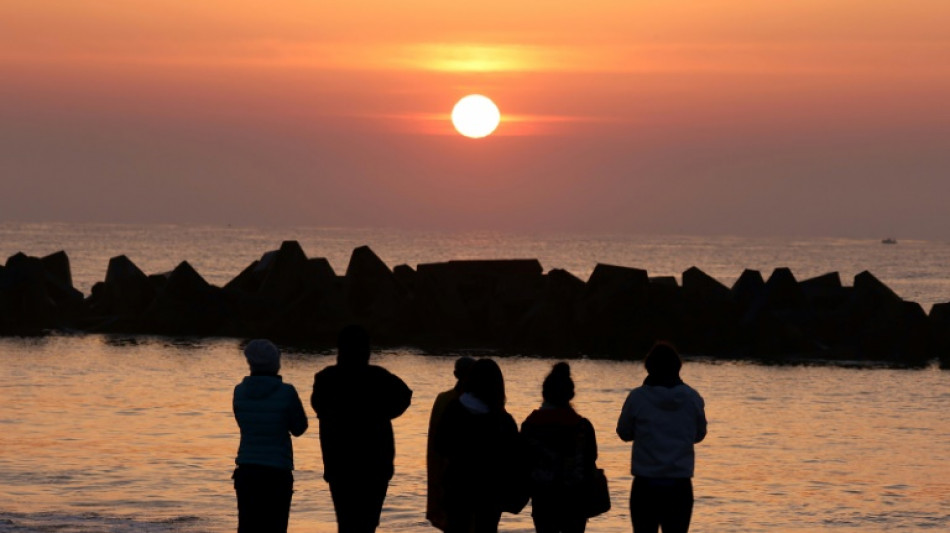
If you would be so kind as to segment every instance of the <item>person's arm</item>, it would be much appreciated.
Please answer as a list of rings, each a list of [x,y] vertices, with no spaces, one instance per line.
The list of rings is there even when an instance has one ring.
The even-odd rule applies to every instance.
[[[436,429],[437,424],[444,413],[445,406],[447,402],[443,400],[443,393],[439,393],[434,401],[430,414],[428,425],[428,430],[429,440],[431,444],[431,435]]]
[[[389,388],[386,405],[388,410],[387,415],[391,420],[400,416],[407,410],[411,403],[412,391],[402,379],[390,373]]]
[[[696,443],[703,441],[707,434],[707,421],[704,409],[704,402],[701,396],[697,392],[697,430],[695,440]]]
[[[458,400],[456,399],[447,404],[443,413],[437,422],[435,428],[435,432],[432,436],[432,446],[436,453],[444,457],[448,457],[452,456],[455,449],[456,434],[458,425],[456,420],[458,405]]]
[[[585,456],[589,458],[591,465],[595,464],[598,457],[598,449],[594,427],[588,419],[584,419],[585,430],[587,433],[587,438],[585,439],[585,448],[584,452]]]
[[[238,389],[236,385],[232,397],[232,412],[234,416],[235,420],[239,425],[239,422],[237,414],[237,399]]]
[[[294,436],[299,436],[306,432],[309,424],[306,413],[296,389],[291,385],[289,385],[291,389],[291,404],[289,408],[289,431]]]
[[[317,417],[320,417],[327,400],[326,399],[326,392],[324,388],[325,372],[326,368],[322,371],[318,372],[314,375],[314,380],[313,387],[310,399],[310,403]]]
[[[618,421],[616,431],[621,440],[628,442],[635,440],[636,410],[636,402],[634,399],[634,393],[632,390],[624,402]]]

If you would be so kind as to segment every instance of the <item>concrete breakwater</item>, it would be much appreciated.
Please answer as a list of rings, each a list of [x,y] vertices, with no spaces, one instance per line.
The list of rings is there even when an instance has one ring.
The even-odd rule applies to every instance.
[[[860,361],[921,367],[938,358],[943,368],[950,368],[950,303],[934,305],[929,314],[917,303],[904,301],[870,272],[859,273],[847,287],[836,272],[799,281],[788,268],[776,268],[766,279],[760,271],[746,270],[730,288],[693,266],[682,274],[681,282],[672,277],[650,277],[645,270],[599,263],[586,282],[562,269],[544,270],[537,259],[451,261],[390,268],[367,246],[354,249],[344,275],[337,274],[326,259],[308,257],[296,241],[285,241],[278,250],[268,251],[222,287],[210,284],[185,261],[168,273],[146,274],[124,255],[110,259],[104,280],[95,284],[87,297],[73,287],[68,255],[62,251],[40,258],[16,254],[0,267],[0,335],[40,334],[57,330],[106,333],[249,337],[269,337],[280,342],[319,347],[332,346],[340,326],[357,321],[371,330],[375,343],[384,346],[413,346],[428,350],[492,349],[499,352],[563,357],[586,356],[625,359],[640,358],[656,339],[671,340],[685,353],[732,359],[753,359],[780,362],[818,360]]]

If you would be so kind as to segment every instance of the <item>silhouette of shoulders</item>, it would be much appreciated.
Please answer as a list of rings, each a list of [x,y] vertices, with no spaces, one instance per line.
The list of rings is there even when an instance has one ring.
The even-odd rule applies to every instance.
[[[322,370],[315,375],[311,404],[320,419],[342,416],[380,417],[390,419],[400,416],[410,406],[412,392],[402,380],[384,368],[374,365],[347,366],[333,365]]]

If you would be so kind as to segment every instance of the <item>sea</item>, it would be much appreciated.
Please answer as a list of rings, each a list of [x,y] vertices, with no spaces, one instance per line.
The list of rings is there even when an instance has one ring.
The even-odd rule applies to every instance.
[[[231,409],[232,388],[248,373],[238,339],[79,334],[64,332],[41,337],[0,339],[0,532],[219,532],[236,530],[236,502],[230,477],[239,437]],[[915,370],[833,365],[763,365],[707,359],[698,353],[685,364],[682,377],[705,397],[710,435],[698,445],[692,532],[807,532],[950,531],[950,373],[934,366]],[[5,223],[0,223],[0,262],[17,252],[40,257],[63,249],[70,255],[74,285],[87,296],[93,284],[104,279],[109,258],[125,254],[148,274],[166,272],[186,260],[212,284],[223,285],[256,259],[285,240],[298,240],[309,257],[326,257],[339,275],[344,273],[353,248],[368,244],[390,267],[458,259],[538,258],[545,270],[562,268],[585,280],[598,262],[643,268],[652,276],[677,276],[693,265],[730,286],[745,269],[758,269],[767,277],[775,267],[789,267],[798,280],[836,271],[849,286],[855,274],[868,270],[905,299],[920,303],[927,312],[934,303],[950,302],[950,243],[905,240],[883,245],[880,239],[776,238],[453,232],[339,228],[257,228],[214,226]],[[372,360],[402,377],[414,391],[412,407],[396,421],[396,470],[383,511],[379,532],[435,532],[424,520],[426,427],[435,394],[453,386],[452,365],[457,353],[427,353],[410,347],[378,351]],[[627,393],[646,377],[641,363],[582,359],[570,361],[577,389],[574,406],[595,425],[601,466],[610,480],[613,509],[589,521],[588,532],[629,532],[630,446],[615,435],[616,420]],[[323,472],[316,421],[311,411],[311,428],[294,442],[296,469],[290,532],[335,532],[334,514]],[[540,385],[554,360],[515,356],[498,359],[506,379],[509,412],[520,422],[540,403]],[[314,373],[334,362],[334,354],[284,346],[282,374],[307,404]],[[530,506],[518,515],[503,515],[500,531],[531,532]]]

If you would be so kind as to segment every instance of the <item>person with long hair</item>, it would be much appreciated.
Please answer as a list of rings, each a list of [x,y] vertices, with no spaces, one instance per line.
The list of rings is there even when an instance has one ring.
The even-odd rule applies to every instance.
[[[656,533],[662,527],[663,533],[688,533],[694,502],[692,481],[695,465],[694,444],[702,441],[708,432],[703,400],[697,391],[682,381],[679,374],[683,363],[676,349],[668,343],[658,343],[652,347],[645,360],[647,376],[643,384],[630,392],[622,408],[617,425],[617,434],[625,442],[633,442],[631,469],[634,478],[631,490],[630,509],[633,531],[637,533]]]
[[[584,504],[585,483],[596,470],[597,448],[595,432],[591,422],[577,413],[570,403],[576,394],[569,363],[560,362],[555,364],[542,385],[543,404],[526,418],[521,427],[521,434],[526,448],[533,519],[537,533],[584,533],[588,518]]]
[[[521,452],[517,425],[512,417],[505,409],[506,398],[504,379],[500,367],[492,359],[479,359],[471,368],[462,385],[462,395],[447,406],[439,426],[434,445],[439,454],[447,459],[443,486],[446,517],[446,533],[496,533],[502,511],[519,512],[527,500],[519,502],[523,485]]]

